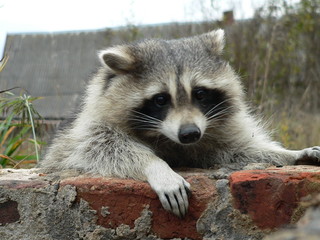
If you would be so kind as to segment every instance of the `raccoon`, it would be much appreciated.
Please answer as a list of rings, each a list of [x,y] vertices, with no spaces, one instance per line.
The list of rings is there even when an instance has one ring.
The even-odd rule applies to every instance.
[[[223,30],[219,29],[208,33],[192,37],[175,40],[167,40],[151,39],[129,44],[118,45],[99,52],[102,66],[89,83],[81,111],[69,128],[62,130],[54,140],[41,166],[52,169],[79,169],[85,172],[107,176],[136,179],[148,182],[159,198],[164,208],[182,218],[186,214],[188,207],[188,194],[191,185],[171,168],[176,167],[187,167],[208,168],[218,165],[237,163],[246,164],[264,162],[277,165],[290,165],[307,158],[317,163],[320,158],[320,147],[316,147],[293,151],[285,149],[271,139],[260,123],[251,113],[245,101],[244,91],[238,76],[228,63],[222,57],[225,42]]]

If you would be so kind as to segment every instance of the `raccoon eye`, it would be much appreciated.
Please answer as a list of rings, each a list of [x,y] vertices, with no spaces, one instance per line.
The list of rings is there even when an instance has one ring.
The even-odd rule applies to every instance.
[[[193,94],[194,98],[200,101],[206,98],[208,91],[204,88],[196,88],[198,89],[194,89]]]
[[[162,107],[168,104],[170,99],[170,96],[166,94],[158,94],[154,96],[153,99],[154,102],[157,106]]]

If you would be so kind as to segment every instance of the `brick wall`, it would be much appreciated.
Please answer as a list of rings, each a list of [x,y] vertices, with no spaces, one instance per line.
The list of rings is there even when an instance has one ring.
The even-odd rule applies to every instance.
[[[298,221],[304,214],[306,207],[301,203],[303,199],[309,198],[320,191],[320,167],[306,166],[290,166],[279,168],[269,168],[265,170],[247,170],[232,173],[229,179],[217,179],[213,171],[209,170],[190,169],[179,173],[183,175],[192,186],[189,211],[185,218],[180,219],[165,211],[162,207],[156,195],[151,189],[147,183],[128,179],[105,178],[80,174],[74,171],[69,171],[47,174],[43,173],[41,169],[21,170],[4,169],[0,170],[0,239],[12,240],[21,239],[36,240],[47,239],[80,239],[91,240],[114,239],[214,239],[261,239],[266,235],[278,229]]]

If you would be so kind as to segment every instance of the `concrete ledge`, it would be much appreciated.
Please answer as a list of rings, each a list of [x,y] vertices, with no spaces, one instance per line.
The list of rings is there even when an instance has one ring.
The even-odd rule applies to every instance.
[[[128,179],[105,178],[86,175],[81,175],[74,171],[45,174],[40,169],[20,170],[4,169],[0,170],[0,236],[4,236],[5,240],[22,239],[40,240],[45,239],[84,239],[88,240],[117,239],[171,239],[175,238],[200,239],[261,239],[266,235],[288,224],[296,223],[302,216],[306,207],[299,205],[303,198],[320,192],[320,167],[306,166],[290,166],[281,168],[270,168],[266,170],[250,170],[235,172],[228,179],[214,179],[214,170],[206,170],[190,169],[186,171],[180,172],[192,186],[192,193],[188,215],[183,219],[178,218],[163,209],[156,195],[151,189],[147,183]]]

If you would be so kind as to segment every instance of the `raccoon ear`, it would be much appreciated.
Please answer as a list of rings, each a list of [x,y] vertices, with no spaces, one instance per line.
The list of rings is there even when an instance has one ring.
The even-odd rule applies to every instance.
[[[100,51],[98,55],[100,60],[102,64],[107,66],[117,73],[125,73],[131,71],[135,68],[135,60],[133,56],[128,52],[130,52],[128,48],[124,46],[117,46],[119,47],[115,47]]]
[[[220,29],[218,29],[213,31],[212,31],[202,35],[201,36],[204,41],[212,51],[214,53],[220,55],[222,54],[225,44],[225,34],[224,30]]]

